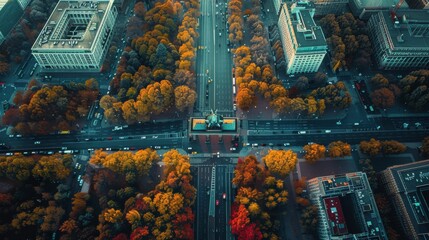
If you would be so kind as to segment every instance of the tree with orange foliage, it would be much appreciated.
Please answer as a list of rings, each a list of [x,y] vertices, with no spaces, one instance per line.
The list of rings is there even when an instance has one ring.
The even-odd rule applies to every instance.
[[[256,105],[256,97],[254,93],[254,92],[247,88],[240,88],[237,94],[236,99],[238,107],[244,111],[246,111],[250,109],[252,107]]]
[[[304,157],[306,160],[307,161],[311,163],[314,163],[321,158],[324,158],[326,149],[324,145],[322,145],[315,143],[311,143],[313,144],[305,145],[303,148],[306,153]]]
[[[247,156],[244,160],[240,159],[239,160],[234,171],[234,176],[233,180],[232,180],[235,185],[239,187],[244,186],[252,187],[263,182],[266,174],[264,170],[259,164],[257,160],[254,156]]]
[[[265,179],[264,184],[265,191],[263,192],[264,198],[263,198],[265,205],[268,209],[273,209],[277,207],[278,206],[286,204],[288,195],[288,193],[284,188],[284,186],[283,181],[274,177],[270,176]]]
[[[370,141],[361,141],[359,146],[361,151],[365,154],[372,156],[379,154],[382,148],[382,146],[381,142],[373,138],[371,138]]]
[[[75,231],[78,227],[75,220],[73,219],[69,219],[65,221],[64,222],[59,229],[62,232],[66,232],[64,233],[70,234]]]
[[[294,169],[297,163],[297,154],[295,153],[291,150],[269,150],[268,154],[262,159],[269,171],[275,174],[279,174],[279,175],[284,177],[285,176]]]
[[[387,88],[380,88],[371,93],[371,99],[375,107],[382,108],[382,109],[389,108],[393,106],[395,102],[395,96],[391,90]]]
[[[307,181],[306,177],[302,177],[302,178],[295,180],[294,183],[295,193],[298,194],[298,195],[303,193],[303,191],[306,187],[306,179]]]
[[[112,223],[116,223],[122,220],[123,215],[120,210],[114,209],[115,208],[111,208],[104,211],[103,215],[102,215],[105,221]]]
[[[391,141],[382,141],[382,150],[383,154],[397,154],[405,152],[407,148],[407,146],[399,142],[394,140],[389,140]]]
[[[331,142],[328,146],[328,148],[329,156],[333,158],[339,157],[350,156],[351,154],[351,148],[350,144],[340,141],[334,141],[336,142]]]
[[[192,108],[196,100],[197,95],[195,91],[189,88],[188,86],[182,85],[183,86],[179,86],[174,89],[175,103],[176,108],[180,111],[183,112],[184,110]]]

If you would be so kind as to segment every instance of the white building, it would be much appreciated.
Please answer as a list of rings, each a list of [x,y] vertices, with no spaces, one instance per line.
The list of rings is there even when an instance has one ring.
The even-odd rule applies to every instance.
[[[391,14],[390,11],[380,11],[372,16],[368,22],[369,34],[374,50],[374,56],[378,64],[379,68],[387,70],[400,69],[420,69],[429,68],[429,12],[426,10],[404,10],[400,9],[396,12],[396,16]]]
[[[284,52],[287,59],[287,74],[317,72],[327,52],[327,44],[323,33],[321,27],[316,25],[313,19],[314,13],[315,13],[314,4],[310,2],[300,2],[294,3],[289,7],[287,4],[282,4],[278,24]]]
[[[113,0],[83,1],[70,1],[60,0],[48,20],[45,26],[32,47],[32,53],[37,61],[44,71],[55,71],[59,72],[76,71],[100,71],[104,58],[108,50],[113,33],[113,28],[118,14],[116,9],[113,5]]]

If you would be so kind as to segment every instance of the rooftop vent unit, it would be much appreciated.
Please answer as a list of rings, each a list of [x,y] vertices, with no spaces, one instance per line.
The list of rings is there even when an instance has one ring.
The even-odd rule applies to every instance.
[[[91,23],[90,29],[88,30],[93,31],[97,29],[97,23]]]
[[[400,43],[404,42],[403,35],[403,34],[397,36],[397,41]]]

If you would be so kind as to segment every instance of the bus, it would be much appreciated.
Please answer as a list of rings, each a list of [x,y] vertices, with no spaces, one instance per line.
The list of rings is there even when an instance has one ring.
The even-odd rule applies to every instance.
[[[233,78],[233,86],[237,85],[236,84],[236,80],[234,76]]]

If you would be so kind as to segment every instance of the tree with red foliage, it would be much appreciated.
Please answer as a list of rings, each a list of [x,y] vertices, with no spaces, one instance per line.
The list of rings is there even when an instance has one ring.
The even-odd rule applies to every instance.
[[[6,111],[2,119],[2,123],[5,125],[9,125],[14,126],[22,120],[20,112],[21,111],[17,108],[10,108],[10,109]]]
[[[144,227],[138,227],[132,232],[130,236],[130,240],[138,240],[146,238],[144,237],[148,235],[149,235],[148,225]]]
[[[266,173],[264,169],[260,166],[257,164],[259,164],[257,160],[254,156],[248,156],[243,160],[239,159],[238,163],[234,171],[234,176],[233,183],[238,186],[240,187],[242,186],[246,186],[253,187],[254,185],[263,183]]]
[[[232,233],[236,235],[240,235],[243,230],[244,230],[246,225],[250,223],[249,213],[244,205],[240,204],[237,208],[237,206],[235,203],[232,205],[231,216],[231,222],[230,220],[231,229]]]
[[[263,237],[259,227],[257,227],[256,223],[250,223],[245,226],[238,236],[238,240],[259,240],[263,239]]]
[[[128,240],[127,235],[125,233],[121,233],[117,235],[112,239],[115,240]]]

